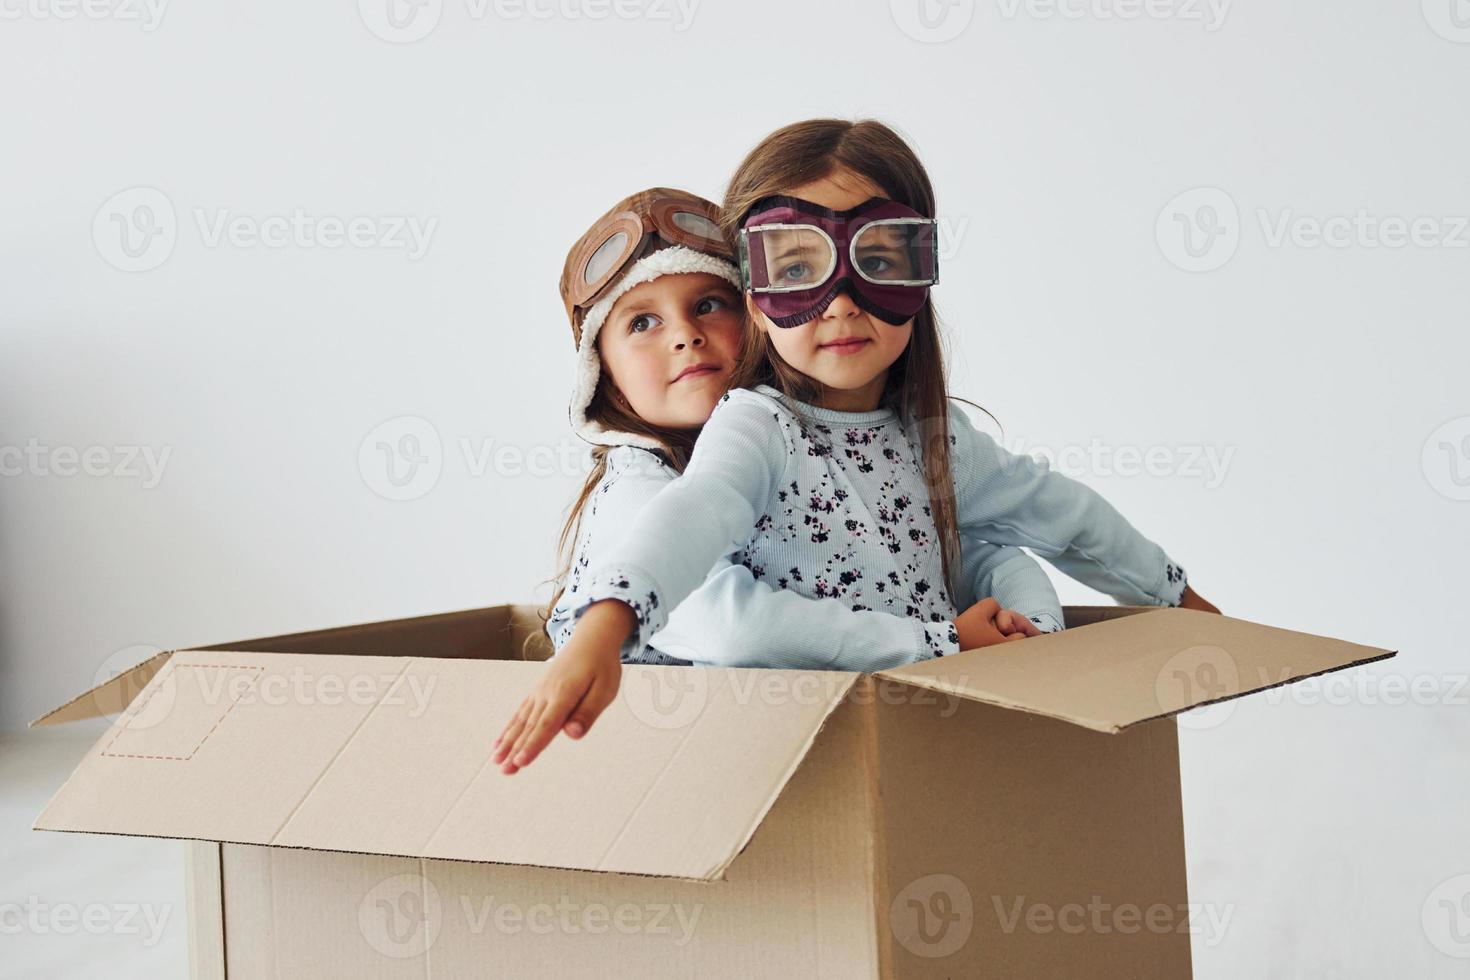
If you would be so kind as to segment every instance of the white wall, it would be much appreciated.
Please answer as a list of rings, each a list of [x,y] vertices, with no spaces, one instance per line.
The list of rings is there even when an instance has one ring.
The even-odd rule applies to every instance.
[[[1161,475],[1122,476],[1108,464],[1075,470],[1186,564],[1198,589],[1234,616],[1401,649],[1401,657],[1327,689],[1250,701],[1192,724],[1184,737],[1194,897],[1233,917],[1222,942],[1196,941],[1200,977],[1465,977],[1470,900],[1469,874],[1465,562],[1470,532],[1470,398],[1467,392],[1470,14],[1464,1],[1279,3],[1190,0],[930,0],[867,4],[618,0],[639,16],[592,18],[570,0],[425,0],[422,39],[399,44],[380,3],[165,5],[160,11],[111,0],[64,20],[69,0],[0,0],[0,448],[0,726],[12,728],[153,648],[538,597],[578,467],[556,462],[540,477],[474,454],[501,447],[577,456],[564,415],[572,344],[554,288],[566,249],[590,219],[627,191],[661,182],[718,196],[738,156],[774,126],[811,115],[878,116],[909,134],[935,178],[950,242],[937,295],[957,349],[953,389],[997,413],[1013,448],[1172,448]],[[221,215],[253,225],[298,210],[313,219],[432,222],[426,249],[248,245],[210,238]],[[413,435],[442,473],[397,502],[374,444]],[[129,272],[115,220],[143,203],[165,231]],[[1344,245],[1312,244],[1311,225],[1346,216]],[[72,450],[109,475],[62,475]],[[1202,257],[1189,257],[1175,214],[1192,221]],[[1418,217],[1420,244],[1380,245]],[[1202,238],[1203,205],[1216,206],[1222,235]],[[156,486],[131,453],[166,460]],[[1397,705],[1385,677],[1422,685]],[[1212,476],[1190,461],[1208,450],[1225,466]],[[1064,580],[1064,601],[1096,598]]]

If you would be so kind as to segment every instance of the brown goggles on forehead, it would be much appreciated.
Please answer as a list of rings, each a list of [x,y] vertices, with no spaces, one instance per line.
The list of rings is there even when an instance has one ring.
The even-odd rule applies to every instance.
[[[730,256],[718,225],[719,211],[706,201],[682,197],[662,197],[649,202],[643,214],[628,209],[608,216],[587,234],[572,263],[574,274],[568,286],[569,300],[578,307],[587,307],[633,263],[647,254],[665,247],[678,245],[728,260]]]

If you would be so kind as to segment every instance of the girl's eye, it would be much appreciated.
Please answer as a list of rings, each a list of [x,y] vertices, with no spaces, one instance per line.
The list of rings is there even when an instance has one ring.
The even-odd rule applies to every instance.
[[[730,304],[723,296],[715,295],[711,295],[701,299],[696,306],[695,311],[697,315],[703,316],[721,309],[729,308]]]
[[[893,268],[894,264],[882,256],[870,255],[859,260],[861,270],[871,275],[879,275]]]
[[[640,333],[650,329],[657,324],[657,318],[650,314],[639,314],[631,319],[629,323],[629,333]]]
[[[805,281],[810,275],[810,267],[808,263],[798,262],[787,265],[779,270],[779,277],[790,282]]]

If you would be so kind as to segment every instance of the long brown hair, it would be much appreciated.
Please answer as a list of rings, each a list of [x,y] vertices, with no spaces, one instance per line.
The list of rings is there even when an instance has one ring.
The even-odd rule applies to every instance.
[[[753,205],[763,198],[784,193],[845,170],[871,181],[891,200],[898,201],[931,218],[936,214],[933,187],[916,154],[896,132],[880,122],[868,120],[813,119],[792,124],[772,132],[745,157],[730,180],[723,205],[722,230],[732,249],[736,247],[741,224]],[[947,386],[941,335],[931,297],[914,317],[910,343],[889,370],[879,405],[893,408],[921,449],[925,481],[949,594],[955,596],[954,575],[961,553],[950,452]],[[745,355],[731,387],[773,386],[798,402],[816,403],[822,394],[822,384],[796,370],[781,358],[753,315],[745,316]]]

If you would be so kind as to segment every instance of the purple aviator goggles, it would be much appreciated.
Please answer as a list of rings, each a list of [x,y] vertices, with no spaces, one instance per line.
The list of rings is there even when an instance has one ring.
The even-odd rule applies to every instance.
[[[938,281],[937,222],[898,202],[875,197],[852,209],[837,212],[788,195],[763,198],[750,209],[740,231],[739,248],[743,287],[751,291],[755,304],[779,327],[794,327],[820,316],[844,287],[858,307],[892,325],[902,325],[921,309],[931,286]]]

